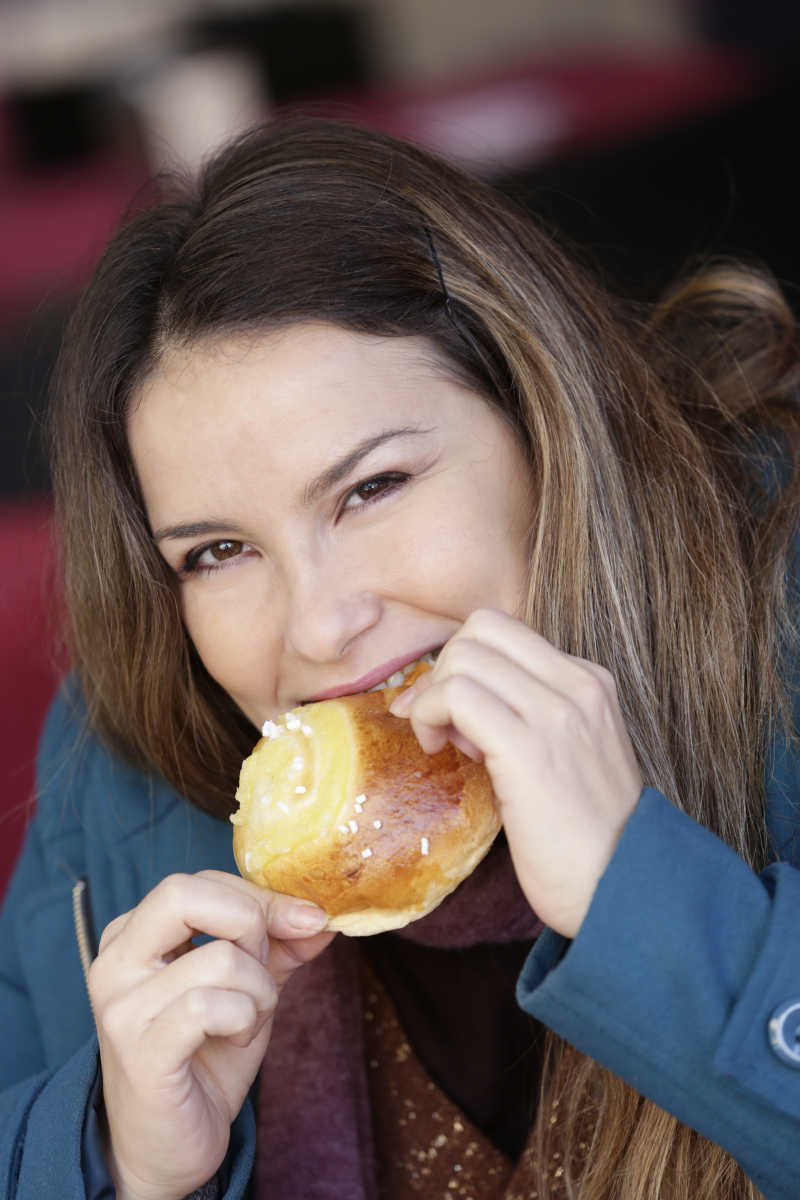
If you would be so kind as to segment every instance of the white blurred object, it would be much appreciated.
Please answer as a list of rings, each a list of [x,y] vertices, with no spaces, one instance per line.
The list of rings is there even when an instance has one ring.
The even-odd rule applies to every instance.
[[[377,65],[386,82],[434,82],[485,69],[492,64],[518,62],[532,55],[579,49],[596,51],[685,45],[694,38],[681,0],[462,0],[358,0],[375,33]],[[792,7],[798,1],[787,0]]]
[[[473,88],[466,94],[425,98],[425,102],[410,100],[400,107],[403,119],[413,131],[413,138],[431,149],[474,169],[502,169],[515,162],[528,161],[543,154],[559,142],[571,126],[571,115],[563,99],[536,82],[524,80],[512,83],[494,82]]]
[[[268,103],[257,70],[245,56],[233,52],[209,50],[180,55],[164,60],[158,68],[131,86],[126,93],[128,99],[138,112],[144,126],[152,165],[186,167],[194,172],[213,149],[234,135],[264,120],[268,112]]]
[[[178,0],[165,4],[157,0],[142,0],[134,4],[111,0],[102,4],[94,0],[8,0],[0,5],[0,76],[5,86],[43,87],[68,82],[102,79],[128,66],[132,57],[147,57],[157,52],[171,36],[190,5],[190,0]]]

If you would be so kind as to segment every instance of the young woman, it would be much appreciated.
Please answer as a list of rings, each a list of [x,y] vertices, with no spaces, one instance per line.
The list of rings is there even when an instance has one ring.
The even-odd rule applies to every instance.
[[[800,449],[794,321],[775,286],[758,273],[718,264],[678,287],[646,318],[614,308],[531,221],[481,183],[409,146],[337,123],[268,126],[220,152],[195,186],[177,183],[115,237],[77,311],[63,350],[52,415],[54,477],[61,527],[74,673],[54,705],[42,740],[38,808],[2,917],[2,1169],[9,1196],[228,1197],[579,1197],[583,1200],[789,1200],[800,1178],[798,767],[793,711],[796,628],[793,564]],[[235,875],[228,821],[239,768],[264,721],[306,700],[360,689],[434,648],[436,668],[394,707],[432,755],[450,739],[488,766],[505,830],[482,865],[435,913],[396,935],[334,940],[314,906],[262,891]],[[83,943],[89,916],[103,933],[84,988],[72,927],[72,892]]]

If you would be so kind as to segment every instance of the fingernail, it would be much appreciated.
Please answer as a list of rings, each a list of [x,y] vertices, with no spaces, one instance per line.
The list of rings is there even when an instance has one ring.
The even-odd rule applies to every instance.
[[[310,903],[302,903],[296,905],[291,909],[287,919],[290,926],[299,932],[315,932],[320,931],[327,925],[328,917],[326,913],[317,906]]]

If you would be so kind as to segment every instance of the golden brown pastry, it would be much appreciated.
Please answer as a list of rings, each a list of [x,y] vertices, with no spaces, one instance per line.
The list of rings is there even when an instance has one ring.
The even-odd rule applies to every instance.
[[[265,734],[242,766],[237,794],[239,809],[232,817],[234,854],[242,876],[264,887],[313,901],[330,915],[329,928],[353,935],[367,935],[398,928],[427,914],[470,874],[489,849],[500,827],[487,770],[450,744],[432,757],[422,752],[408,720],[397,718],[386,711],[401,688],[389,688],[304,705],[265,725]],[[427,666],[421,664],[406,678],[405,687]]]

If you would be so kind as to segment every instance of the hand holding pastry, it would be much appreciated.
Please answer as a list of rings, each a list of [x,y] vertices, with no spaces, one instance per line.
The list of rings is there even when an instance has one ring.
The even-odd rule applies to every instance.
[[[443,649],[433,671],[396,699],[391,712],[409,719],[423,749],[433,755],[451,740],[483,760],[490,775],[518,878],[532,907],[547,924],[569,938],[575,935],[588,909],[592,895],[642,790],[642,779],[609,673],[597,665],[563,654],[521,622],[496,610],[477,610]]]
[[[119,1200],[170,1200],[185,1196],[214,1176],[226,1154],[231,1126],[264,1057],[281,988],[296,968],[319,953],[334,935],[320,932],[326,917],[317,909],[265,891],[235,876],[207,870],[196,875],[173,875],[160,882],[135,908],[107,925],[88,980],[98,1033],[109,1136],[107,1155]],[[197,946],[192,939],[199,933],[215,939]]]

